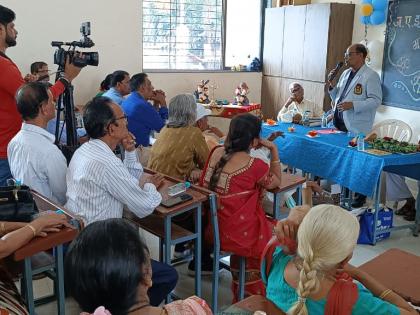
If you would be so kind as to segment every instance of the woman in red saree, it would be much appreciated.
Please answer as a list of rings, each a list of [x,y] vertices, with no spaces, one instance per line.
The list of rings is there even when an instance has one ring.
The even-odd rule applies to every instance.
[[[271,238],[275,222],[267,218],[262,207],[262,200],[265,189],[271,189],[279,186],[281,173],[279,155],[275,144],[259,137],[261,129],[261,121],[256,117],[250,114],[242,114],[232,119],[224,147],[217,147],[213,150],[205,167],[201,181],[202,185],[217,193],[219,202],[218,217],[221,250],[234,253],[231,257],[231,269],[233,280],[232,288],[235,303],[237,297],[239,256],[246,257],[246,274],[245,295],[264,294],[265,290],[260,276],[260,258],[265,246]],[[255,149],[265,147],[270,150],[271,156],[270,166],[260,159],[251,157],[249,153],[251,149]],[[212,228],[209,224],[206,233],[207,238],[211,239]]]

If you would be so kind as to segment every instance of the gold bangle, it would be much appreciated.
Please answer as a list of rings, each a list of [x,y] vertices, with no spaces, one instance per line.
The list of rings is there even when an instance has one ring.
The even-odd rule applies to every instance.
[[[1,222],[0,227],[0,234],[2,235],[6,234],[5,222]]]
[[[36,238],[36,233],[37,235],[36,230],[32,225],[28,224],[26,226],[30,228],[32,230],[34,238],[35,236]]]
[[[275,161],[270,161],[270,164],[279,163],[280,165],[280,160],[273,160]]]
[[[387,289],[383,291],[379,297],[379,298],[383,300],[386,296],[393,292],[391,289]]]

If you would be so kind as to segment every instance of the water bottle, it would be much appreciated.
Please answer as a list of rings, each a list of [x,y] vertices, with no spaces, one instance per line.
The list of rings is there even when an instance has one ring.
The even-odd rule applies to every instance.
[[[359,134],[357,138],[357,150],[360,151],[364,151],[365,149],[365,145],[364,141],[365,135],[363,133],[359,133]]]
[[[191,183],[187,181],[186,182],[182,182],[169,187],[168,188],[168,195],[171,196],[175,196],[186,191],[190,186],[191,188]]]
[[[305,111],[303,114],[302,121],[303,125],[309,125],[309,121],[310,111]]]
[[[328,124],[328,120],[327,116],[328,117],[327,113],[324,113],[322,116],[321,124],[321,128],[327,128]]]

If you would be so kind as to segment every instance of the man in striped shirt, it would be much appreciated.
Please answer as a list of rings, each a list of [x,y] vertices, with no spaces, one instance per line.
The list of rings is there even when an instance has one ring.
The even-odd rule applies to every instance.
[[[143,168],[137,160],[134,137],[127,130],[127,120],[121,108],[110,99],[106,97],[96,97],[86,105],[84,113],[84,123],[87,133],[91,137],[90,141],[82,145],[74,154],[69,165],[66,178],[67,184],[67,208],[82,217],[86,224],[110,218],[122,218],[124,205],[138,217],[144,217],[152,213],[155,208],[160,204],[162,198],[156,188],[161,184],[163,177],[160,175],[156,175],[147,180],[143,187],[140,186],[140,178],[143,172]],[[153,278],[153,285],[149,292],[151,305],[159,305],[166,295],[170,293],[176,284],[178,276],[173,267],[152,260]],[[123,162],[112,152],[120,143],[125,149],[125,158]]]

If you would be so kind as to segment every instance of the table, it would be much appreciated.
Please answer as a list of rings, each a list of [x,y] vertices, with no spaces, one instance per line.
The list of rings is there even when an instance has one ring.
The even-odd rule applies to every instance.
[[[211,110],[212,112],[212,116],[217,116],[227,118],[232,118],[237,115],[243,113],[251,113],[259,117],[261,116],[261,104],[252,104],[243,106],[239,105],[231,105],[233,104],[225,105],[219,105],[201,104],[205,107]]]
[[[56,271],[55,288],[58,292],[54,294],[58,294],[57,301],[59,314],[65,314],[64,274],[63,251],[63,244],[70,242],[77,236],[79,230],[67,228],[63,228],[61,231],[54,233],[49,233],[46,238],[36,237],[24,246],[14,252],[13,257],[14,261],[19,261],[24,260],[24,268],[23,281],[25,289],[25,293],[28,306],[28,310],[31,315],[35,315],[35,303],[33,293],[33,288],[32,277],[35,272],[38,273],[51,269],[51,266],[47,266],[41,269],[34,271],[31,265],[31,257],[36,254],[55,247],[55,267]],[[75,215],[62,207],[54,203],[47,198],[36,192],[32,191],[33,197],[40,211],[61,209],[70,218],[75,218]]]
[[[377,280],[400,295],[407,301],[416,306],[420,306],[420,257],[398,249],[394,248],[383,253],[359,267],[362,270],[368,273]]]
[[[201,247],[202,231],[201,227],[202,223],[202,215],[201,211],[203,202],[209,197],[193,185],[185,192],[193,197],[193,199],[170,208],[166,208],[160,205],[155,210],[152,216],[145,217],[140,219],[128,211],[124,211],[123,217],[164,240],[164,249],[163,262],[171,264],[171,246],[185,241],[194,240],[195,272],[196,270],[195,283],[195,295],[201,297]],[[193,233],[182,228],[172,223],[172,218],[181,214],[195,210],[195,232]],[[163,183],[158,189],[162,196],[162,201],[171,198],[168,194],[168,187],[183,181],[165,175]],[[143,181],[155,173],[155,172],[145,168],[142,180]],[[170,302],[170,296],[166,299]]]
[[[285,123],[279,123],[274,126],[262,125],[262,137],[266,138],[274,131],[285,131],[285,138],[278,137],[275,142],[279,149],[280,157],[283,162],[309,173],[330,179],[351,190],[374,198],[375,210],[379,210],[379,200],[381,177],[381,171],[390,172],[420,180],[420,153],[408,154],[392,154],[384,156],[377,156],[359,151],[355,148],[348,148],[349,139],[345,133],[331,134],[322,134],[314,138],[307,137],[307,131],[314,129],[319,130],[319,127],[312,128],[299,125],[295,125],[295,132],[291,133],[286,130],[293,124]],[[413,228],[414,234],[418,234],[418,229],[420,225],[420,210],[417,206],[416,224],[400,226],[395,228]],[[374,239],[376,239],[377,230],[374,230]],[[375,220],[379,211],[375,211]]]
[[[269,315],[287,315],[283,311],[278,308],[275,304],[264,297],[260,295],[253,295],[233,305],[227,309],[218,313],[219,315],[244,314],[244,315],[248,314],[252,314],[256,311],[262,311]]]

